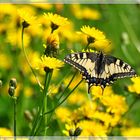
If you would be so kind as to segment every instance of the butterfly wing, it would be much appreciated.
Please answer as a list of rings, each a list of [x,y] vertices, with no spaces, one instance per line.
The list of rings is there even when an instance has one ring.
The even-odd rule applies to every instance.
[[[128,77],[132,77],[136,76],[136,73],[134,69],[128,64],[120,59],[117,58],[112,56],[106,55],[105,56],[105,71],[109,76],[110,80],[109,78],[110,82],[112,80],[116,80],[120,78]]]
[[[136,75],[135,71],[131,66],[124,62],[122,60],[112,56],[102,54],[101,52],[97,53],[91,52],[85,52],[81,53],[75,53],[67,55],[64,60],[67,63],[73,66],[77,69],[82,73],[83,77],[88,83],[88,93],[89,91],[91,86],[94,85],[100,85],[102,88],[103,89],[108,85],[112,83],[119,78],[130,77],[132,77]]]
[[[95,75],[95,73],[93,73],[94,67],[95,69],[95,64],[98,54],[93,52],[92,53],[88,52],[85,52],[81,53],[75,53],[67,55],[64,59],[65,62],[73,66],[81,72],[83,76],[83,78],[87,80],[88,82],[89,80],[90,77],[91,79],[92,75]]]

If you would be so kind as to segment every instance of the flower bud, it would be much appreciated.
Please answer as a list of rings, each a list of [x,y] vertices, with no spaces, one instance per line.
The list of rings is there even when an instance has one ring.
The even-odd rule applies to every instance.
[[[24,113],[24,115],[27,121],[28,120],[30,122],[34,121],[33,120],[33,117],[30,111],[28,110],[27,109]]]
[[[2,80],[0,80],[0,89],[2,86]]]
[[[9,95],[12,96],[14,95],[15,91],[15,87],[11,86],[10,86],[8,90]]]
[[[63,92],[65,88],[65,87],[64,83],[62,83],[59,88],[59,90],[58,88],[59,92]]]
[[[36,108],[33,108],[32,111],[32,115],[35,116],[37,115],[37,111]]]
[[[59,39],[58,34],[54,33],[53,33],[49,35],[47,39],[46,44],[45,53],[43,53],[47,56],[56,57],[57,53],[58,53],[59,45]]]
[[[70,129],[69,132],[69,136],[74,136],[74,129]]]
[[[54,48],[57,49],[59,49],[59,39],[58,34],[54,34],[54,32],[52,35],[51,33],[47,39],[47,45],[49,45]]]
[[[74,136],[79,136],[81,134],[82,130],[83,129],[79,127],[78,126],[74,132]]]
[[[17,84],[17,82],[15,78],[12,78],[9,83],[9,87],[14,87],[16,90]]]
[[[125,32],[123,32],[121,38],[122,43],[125,43],[123,44],[128,45],[130,42],[128,34]]]

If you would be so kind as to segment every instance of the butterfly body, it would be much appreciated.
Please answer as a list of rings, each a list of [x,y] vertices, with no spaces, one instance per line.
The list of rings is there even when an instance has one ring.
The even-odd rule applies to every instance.
[[[109,85],[119,78],[130,77],[132,77],[136,75],[135,71],[131,66],[124,62],[122,60],[112,56],[103,54],[102,52],[81,52],[79,53],[73,53],[66,56],[64,60],[67,63],[73,66],[77,69],[82,73],[83,77],[88,83],[88,93],[89,91],[91,86],[95,85],[96,86],[100,85],[103,89],[104,88],[108,85]]]

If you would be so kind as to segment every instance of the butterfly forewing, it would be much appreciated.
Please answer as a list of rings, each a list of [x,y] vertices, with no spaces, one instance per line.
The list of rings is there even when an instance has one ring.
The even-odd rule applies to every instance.
[[[87,74],[91,75],[93,70],[95,66],[95,62],[97,57],[97,54],[95,53],[89,53],[83,52],[85,53],[74,53],[66,56],[64,60],[65,62],[73,66],[77,69],[82,73],[83,73],[83,76],[85,73],[89,73]]]

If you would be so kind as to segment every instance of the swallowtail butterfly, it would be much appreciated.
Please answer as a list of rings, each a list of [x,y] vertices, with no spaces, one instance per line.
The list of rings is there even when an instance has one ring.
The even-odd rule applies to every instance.
[[[88,94],[90,90],[90,87],[94,85],[97,86],[101,86],[102,90],[103,89],[108,85],[109,85],[119,78],[130,77],[136,76],[136,73],[134,69],[128,64],[122,61],[122,60],[112,56],[103,54],[102,52],[82,52],[78,53],[74,53],[67,55],[64,59],[65,62],[73,66],[81,72],[83,77],[88,83]]]

